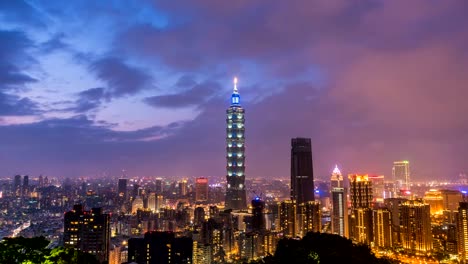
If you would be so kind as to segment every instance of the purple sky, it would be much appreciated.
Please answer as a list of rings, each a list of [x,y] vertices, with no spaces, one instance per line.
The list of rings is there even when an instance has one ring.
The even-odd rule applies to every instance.
[[[242,103],[246,110],[247,177],[289,176],[290,137],[312,137],[316,178],[328,177],[336,162],[344,173],[366,173],[390,175],[393,160],[410,160],[413,179],[455,179],[459,173],[468,169],[468,1],[403,0],[391,1],[308,0],[232,1],[207,0],[193,1],[19,1],[0,1],[0,175],[26,174],[74,177],[83,176],[118,175],[123,168],[132,176],[225,176],[225,110],[228,106],[233,77],[238,76]]]

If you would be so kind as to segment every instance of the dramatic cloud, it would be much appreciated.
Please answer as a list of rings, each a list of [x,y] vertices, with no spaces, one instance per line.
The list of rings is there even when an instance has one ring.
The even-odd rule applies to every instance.
[[[0,30],[0,90],[15,88],[21,88],[23,84],[36,81],[37,80],[23,72],[20,68],[25,66],[32,61],[32,58],[28,55],[27,50],[33,46],[32,42],[23,32],[17,31],[4,31]]]
[[[116,97],[135,94],[143,90],[152,88],[152,77],[146,72],[144,70],[137,67],[130,66],[120,59],[113,57],[109,58],[104,58],[92,63],[91,68],[96,74],[99,79],[108,83],[108,92],[110,96],[114,96]]]
[[[192,106],[198,106],[217,94],[221,90],[221,86],[217,83],[211,82],[205,82],[194,86],[190,89],[181,93],[177,94],[164,95],[148,97],[143,100],[148,104],[155,107],[170,108],[176,108]],[[177,83],[177,85],[181,85],[180,79]]]

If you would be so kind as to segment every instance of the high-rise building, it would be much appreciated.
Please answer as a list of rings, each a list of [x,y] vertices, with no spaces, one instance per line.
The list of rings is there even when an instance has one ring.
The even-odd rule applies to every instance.
[[[358,208],[371,208],[372,203],[373,199],[372,182],[369,180],[368,175],[349,174],[348,176],[350,187],[350,192],[351,206],[353,209]]]
[[[126,200],[128,196],[127,195],[127,181],[129,180],[125,179],[122,178],[118,180],[118,196],[120,201],[122,202]]]
[[[75,205],[72,211],[65,213],[64,220],[64,228],[63,241],[65,247],[77,249],[95,255],[100,262],[104,262],[108,260],[110,237],[110,216],[101,212],[101,208],[93,208],[89,211],[84,211],[82,205]]]
[[[443,201],[443,208],[444,210],[457,211],[459,206],[459,202],[463,201],[462,193],[460,191],[456,190],[441,190],[442,197]]]
[[[374,246],[380,248],[391,248],[393,244],[392,243],[392,229],[391,214],[388,209],[377,209],[373,211],[373,231],[374,239],[373,237]]]
[[[442,193],[438,190],[432,189],[430,190],[425,192],[423,199],[425,203],[430,205],[430,210],[431,214],[437,214],[441,215],[444,209],[443,206],[443,200]]]
[[[131,209],[132,214],[136,214],[139,209],[143,209],[144,208],[143,199],[139,196],[137,196],[132,202],[132,211]]]
[[[21,175],[15,175],[13,185],[13,190],[12,190],[15,196],[18,197],[21,195]]]
[[[410,176],[409,161],[395,161],[393,164],[392,172],[393,176],[393,179],[395,183],[395,191],[398,195],[402,189],[405,191],[410,190]]]
[[[23,183],[22,188],[23,196],[27,196],[29,192],[29,176],[27,175],[26,174],[23,178]]]
[[[468,202],[461,202],[459,203],[458,214],[458,249],[459,259],[460,263],[468,263]]]
[[[227,124],[226,130],[227,134],[226,142],[227,158],[227,182],[225,200],[225,209],[245,210],[247,206],[246,200],[245,181],[245,116],[244,118],[245,112],[240,103],[240,96],[237,89],[237,77],[234,80],[234,89],[231,98],[231,106],[226,110],[227,118],[226,120]]]
[[[289,200],[286,200],[280,203],[280,229],[284,235],[282,236],[293,237],[296,235],[296,205],[293,201]]]
[[[430,207],[429,205],[417,200],[410,200],[400,204],[400,218],[402,245],[404,249],[411,253],[424,255],[433,249],[433,245],[431,229]]]
[[[297,235],[301,236],[305,236],[309,232],[321,232],[321,216],[320,203],[317,201],[308,201],[310,202],[305,202],[297,205],[296,217],[297,227]]]
[[[188,180],[184,179],[178,183],[179,191],[180,192],[178,192],[180,196],[186,196],[187,194],[187,181]]]
[[[157,194],[162,194],[164,190],[163,181],[163,179],[161,178],[156,178],[155,183],[155,190]]]
[[[265,230],[265,217],[264,212],[265,206],[265,202],[260,199],[261,198],[257,196],[251,201],[252,209],[252,231],[261,231]]]
[[[195,201],[198,202],[204,202],[208,201],[208,192],[209,188],[208,183],[208,179],[203,177],[199,177],[201,178],[196,178],[195,185]]]
[[[373,228],[372,209],[368,207],[361,207],[353,209],[353,213],[355,218],[354,235],[353,239],[359,243],[370,244],[373,240]]]
[[[333,190],[333,188],[344,188],[343,176],[337,165],[336,165],[332,173],[330,183],[330,190]]]
[[[332,233],[337,234],[344,237],[349,237],[348,230],[348,212],[347,199],[346,188],[334,187],[331,192],[332,203],[331,224]]]
[[[373,202],[378,204],[382,204],[383,203],[385,198],[389,198],[385,196],[385,186],[384,175],[369,175],[368,178],[372,183]]]
[[[401,208],[401,204],[405,203],[408,200],[404,198],[386,198],[384,201],[385,208],[387,208],[390,212],[391,216],[392,230],[392,244],[395,245],[401,245],[401,240],[402,242],[400,228],[401,227],[400,222]]]
[[[147,208],[151,210],[152,212],[156,212],[156,193],[152,192],[150,194],[149,192],[148,199],[148,204]]]
[[[297,204],[316,200],[314,197],[315,193],[314,189],[313,166],[312,160],[311,139],[309,138],[293,138],[291,141],[291,199]]]

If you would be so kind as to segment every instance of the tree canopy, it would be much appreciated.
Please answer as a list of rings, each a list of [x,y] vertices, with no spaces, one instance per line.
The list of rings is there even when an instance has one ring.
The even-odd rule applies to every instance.
[[[52,249],[48,249],[49,241],[42,236],[41,237],[27,238],[22,237],[10,238],[4,238],[0,243],[0,263],[39,264],[99,264],[98,260],[93,255],[70,248],[59,247]]]
[[[359,244],[355,244],[350,240],[337,235],[311,232],[301,239],[284,238],[279,241],[274,256],[269,256],[257,261],[251,262],[252,263],[280,264],[285,263],[295,263],[326,264],[342,263],[371,264],[389,264],[393,262],[389,259],[379,258],[375,256],[367,245]]]

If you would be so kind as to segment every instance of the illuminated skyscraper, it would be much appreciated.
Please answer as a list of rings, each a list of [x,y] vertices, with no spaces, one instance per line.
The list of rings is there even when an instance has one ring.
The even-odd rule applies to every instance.
[[[118,196],[120,200],[121,201],[125,201],[127,198],[127,179],[122,178],[118,180]]]
[[[240,96],[237,89],[237,77],[234,80],[234,89],[231,98],[231,106],[226,110],[227,118],[227,126],[226,130],[227,134],[226,142],[227,156],[227,181],[225,201],[225,205],[226,209],[241,210],[247,209],[245,186],[245,120],[244,116],[245,112],[240,103]]]
[[[387,209],[377,209],[373,211],[373,233],[374,237],[373,241],[375,246],[379,248],[391,248],[393,244],[392,243],[392,229],[391,212]]]
[[[468,263],[468,202],[461,202],[459,203],[458,214],[458,247],[459,257],[460,263]]]
[[[348,237],[348,217],[347,198],[346,189],[344,188],[334,187],[331,192],[332,203],[331,226],[333,234],[337,234],[344,237]]]
[[[350,187],[350,192],[351,206],[353,209],[360,208],[370,208],[373,200],[372,182],[369,179],[367,174],[365,175],[350,174],[348,175]]]
[[[333,234],[337,234],[344,237],[348,237],[348,219],[347,196],[347,191],[344,187],[343,181],[343,177],[341,172],[336,165],[332,173],[331,178],[330,184],[332,209],[331,220],[331,228]]]
[[[393,179],[395,183],[395,190],[398,195],[401,189],[402,190],[410,190],[410,178],[409,161],[395,161],[393,164],[392,175],[393,173]]]
[[[412,253],[424,255],[433,249],[433,245],[431,229],[430,206],[420,201],[414,200],[409,200],[400,205],[401,209],[400,214],[401,235],[403,248]]]
[[[261,198],[257,196],[251,201],[252,209],[252,230],[255,231],[261,231],[265,230],[265,217],[264,212],[265,206],[265,202],[260,199]]]
[[[195,187],[195,201],[198,202],[206,202],[208,199],[208,189],[209,191],[208,184],[208,179],[203,177],[199,177],[201,178],[196,178]]]
[[[314,189],[313,166],[312,162],[311,139],[309,138],[293,138],[291,141],[291,199],[298,204],[315,200],[314,196],[315,194]]]
[[[333,188],[344,188],[343,181],[343,177],[341,172],[337,166],[338,165],[336,165],[332,173],[331,177],[330,188],[331,186],[330,190],[333,190]]]
[[[101,208],[93,208],[89,211],[84,211],[82,205],[75,205],[72,211],[65,213],[64,218],[64,227],[63,240],[65,248],[71,248],[78,249],[84,252],[90,253],[96,256],[100,263],[105,262],[107,263],[109,251],[110,237],[110,215],[102,213]]]

